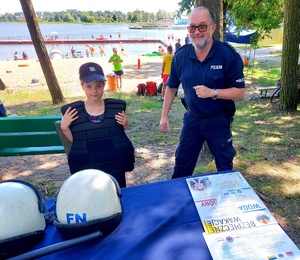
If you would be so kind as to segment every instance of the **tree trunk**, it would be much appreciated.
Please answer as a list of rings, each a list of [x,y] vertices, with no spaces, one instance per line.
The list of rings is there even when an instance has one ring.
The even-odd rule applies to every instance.
[[[20,0],[20,1],[26,21],[31,37],[34,46],[42,69],[49,89],[52,99],[53,104],[61,103],[66,101],[65,100],[57,80],[53,67],[46,49],[42,35],[39,27],[38,22],[31,0]]]
[[[280,101],[280,109],[288,112],[292,112],[297,110],[298,97],[298,86],[297,67],[299,54],[300,32],[300,0],[289,0],[285,1],[284,10],[284,20],[283,43],[282,55],[281,72],[281,78]]]
[[[221,40],[222,42],[224,39],[224,15],[223,4],[223,0],[213,0],[215,1],[209,0],[196,0],[195,3],[195,7],[202,6],[204,6],[210,9],[215,13],[216,17],[216,24],[217,26],[213,36],[217,39]]]
[[[299,106],[300,102],[300,62],[297,67],[297,71],[298,83],[298,99],[297,103]]]

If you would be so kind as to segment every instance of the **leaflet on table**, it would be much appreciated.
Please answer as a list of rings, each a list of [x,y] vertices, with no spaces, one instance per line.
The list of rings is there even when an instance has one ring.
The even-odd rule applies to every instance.
[[[290,238],[287,235],[278,224],[250,229],[245,229],[231,232],[212,234],[203,233],[204,238],[214,260],[272,260],[278,259],[300,260],[300,251]]]
[[[217,233],[236,230],[268,225],[278,223],[274,217],[244,178],[239,172],[230,172],[230,173],[202,176],[186,179],[187,182],[196,207],[206,233]]]

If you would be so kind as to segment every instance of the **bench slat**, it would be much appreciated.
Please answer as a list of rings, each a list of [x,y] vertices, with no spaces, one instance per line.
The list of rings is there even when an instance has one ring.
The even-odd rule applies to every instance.
[[[256,89],[260,91],[271,90],[276,90],[281,87],[277,86],[269,86],[267,87],[257,87]]]
[[[13,148],[6,148],[0,149],[0,156],[2,157],[9,156],[28,155],[33,155],[52,154],[56,154],[65,153],[64,147],[62,146],[46,146],[44,147],[39,147]]]
[[[1,133],[8,132],[8,133],[13,132],[30,132],[47,131],[52,130],[50,131],[55,131],[55,127],[54,125],[55,121],[60,120],[61,120],[61,116],[31,116],[29,117],[10,117],[0,118],[0,131]]]
[[[256,87],[256,90],[260,91],[260,97],[262,97],[266,98],[267,96],[267,92],[270,90],[276,90],[280,89],[280,86],[276,86],[278,85],[274,86],[270,86],[260,87]]]
[[[10,134],[8,133],[0,134],[0,148],[5,148],[26,147],[33,147],[52,146],[61,145],[61,142],[57,133],[53,131],[51,132],[41,132],[33,133],[35,132],[27,133],[14,133]]]

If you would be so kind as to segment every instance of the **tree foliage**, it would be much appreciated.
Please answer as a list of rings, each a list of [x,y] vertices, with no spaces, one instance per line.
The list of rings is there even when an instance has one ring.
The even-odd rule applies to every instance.
[[[257,37],[263,38],[269,34],[271,30],[277,28],[282,24],[284,11],[283,13],[284,0],[224,0],[224,11],[228,13],[230,19],[225,20],[225,24],[230,26],[234,24],[237,28],[238,32],[239,31],[245,28],[255,30],[258,32]],[[197,1],[193,0],[183,0],[179,3],[180,7],[178,11],[178,16],[185,12],[189,13],[194,7]]]
[[[249,29],[256,30],[261,39],[270,34],[271,30],[277,28],[282,24],[284,12],[283,13],[284,0],[224,0],[227,4],[227,10],[232,20],[227,22],[234,22],[235,26],[242,29],[246,28]]]
[[[70,10],[66,11],[68,12],[63,11],[59,12],[36,12],[36,13],[40,22],[66,22],[70,23],[74,22],[93,23],[103,23],[116,22],[114,23],[123,22],[128,22],[132,23],[141,22],[154,22],[159,19],[166,18],[172,18],[175,16],[175,12],[168,12],[160,9],[157,13],[152,13],[146,12],[142,10],[136,10],[132,12],[124,13],[120,11],[107,11],[109,10],[92,12],[94,11],[85,12]],[[10,22],[19,21],[23,14],[19,12],[14,14],[8,13],[0,16],[0,21],[8,21]]]

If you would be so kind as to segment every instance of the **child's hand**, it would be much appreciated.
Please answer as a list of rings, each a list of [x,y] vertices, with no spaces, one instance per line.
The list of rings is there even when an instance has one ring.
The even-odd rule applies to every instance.
[[[128,126],[128,120],[125,112],[123,111],[121,112],[120,112],[116,115],[115,116],[116,121],[120,124],[123,125],[124,128],[126,129]]]
[[[73,110],[70,106],[66,111],[62,118],[61,123],[61,128],[63,131],[69,129],[70,124],[78,118],[77,113],[78,115],[78,111],[74,108]]]

